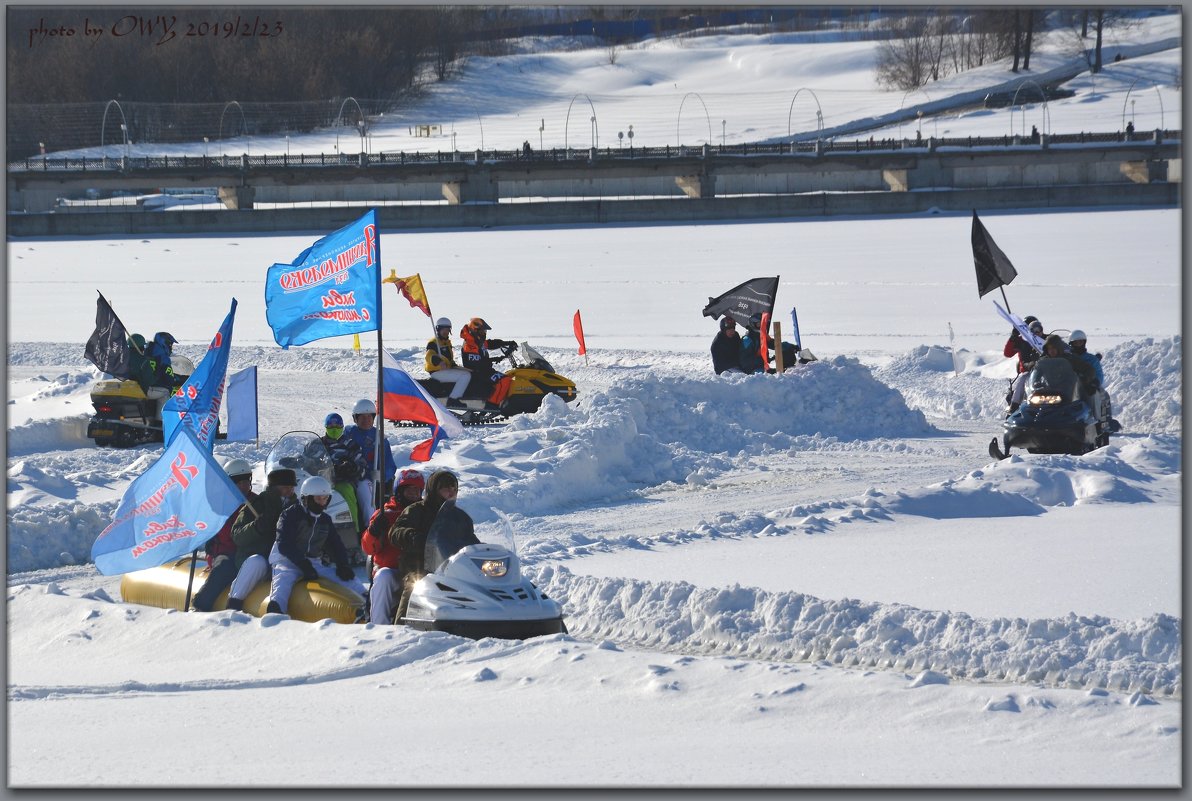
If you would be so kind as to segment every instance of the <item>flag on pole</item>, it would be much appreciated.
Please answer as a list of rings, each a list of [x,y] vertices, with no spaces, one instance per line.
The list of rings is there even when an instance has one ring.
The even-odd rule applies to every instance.
[[[259,438],[258,419],[257,367],[254,365],[231,375],[228,380],[227,391],[227,406],[228,414],[227,441],[254,441]]]
[[[95,330],[87,342],[84,355],[90,361],[99,369],[118,378],[126,379],[130,377],[130,351],[126,329],[102,294],[98,293]]]
[[[289,264],[276,263],[268,269],[265,293],[267,319],[277,343],[284,349],[323,338],[377,330],[380,326],[379,283],[376,270],[380,270],[380,247],[375,210],[371,210],[356,221],[317,241]]]
[[[703,310],[703,315],[716,319],[722,314],[728,316],[739,324],[745,326],[754,314],[764,313],[772,314],[776,294],[779,282],[779,276],[750,279],[716,298],[711,298]]]
[[[462,435],[463,427],[457,418],[449,412],[416,381],[400,367],[394,358],[386,351],[382,350],[383,374],[383,406],[385,419],[393,421],[409,421],[426,423],[433,429],[431,438],[417,445],[409,456],[412,461],[428,461],[432,456],[438,444],[443,438]]]
[[[579,346],[578,355],[586,355],[586,346],[584,336],[580,312],[577,308],[573,320],[573,329]]]
[[[761,323],[759,334],[759,354],[763,364],[768,368],[770,362],[769,357],[769,344],[770,312],[762,312]]]
[[[1017,274],[1015,269],[1006,255],[1000,250],[979,219],[975,209],[973,213],[971,239],[979,293],[979,298],[1004,285],[1010,284]]]
[[[1006,321],[1010,322],[1024,339],[1027,342],[1041,355],[1044,351],[1044,339],[1033,332],[1029,328],[1022,319],[1012,313],[1005,311],[995,300],[993,302],[998,312]]]
[[[207,353],[193,373],[164,404],[162,410],[163,435],[165,442],[169,443],[178,429],[185,427],[191,429],[199,442],[207,446],[209,453],[213,450],[224,391],[226,370],[229,356],[237,301],[233,298],[229,312],[210,344]]]
[[[792,307],[791,312],[793,328],[793,335],[796,348],[802,349],[799,328],[797,317],[796,308]]]
[[[398,291],[403,295],[413,308],[418,308],[429,317],[432,316],[427,296],[419,273],[403,278],[396,276],[396,270],[391,270],[390,276],[383,279],[383,283],[393,283]]]
[[[244,496],[188,428],[181,427],[178,434],[150,467],[128,487],[110,524],[99,534],[92,547],[91,558],[101,574],[114,575],[155,567],[196,550],[214,536],[229,518],[244,502]]]

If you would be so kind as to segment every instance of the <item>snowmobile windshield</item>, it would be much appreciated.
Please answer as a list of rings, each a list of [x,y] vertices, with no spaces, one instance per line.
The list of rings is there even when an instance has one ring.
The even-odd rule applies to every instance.
[[[553,368],[547,360],[537,351],[528,344],[523,342],[520,346],[518,352],[523,364],[533,368],[549,372],[554,372]]]
[[[272,448],[265,462],[266,474],[280,468],[294,469],[300,484],[303,479],[309,476],[319,475],[331,481],[333,477],[333,470],[330,455],[318,434],[308,431],[295,431],[283,435]]]
[[[170,364],[175,376],[192,376],[195,370],[195,367],[191,359],[174,354],[170,359]]]
[[[453,555],[463,548],[480,542],[472,532],[465,513],[458,509],[453,501],[446,501],[439,510],[427,535],[424,556],[424,567],[427,572],[434,572]]]
[[[1067,403],[1077,399],[1078,378],[1073,368],[1066,359],[1057,357],[1047,357],[1041,359],[1037,362],[1028,379],[1026,389],[1028,395],[1038,392],[1050,392],[1060,395]]]
[[[498,524],[495,530],[486,533],[484,542],[502,547],[516,555],[517,551],[516,540],[512,523],[508,516],[499,510],[494,510],[498,520]]]

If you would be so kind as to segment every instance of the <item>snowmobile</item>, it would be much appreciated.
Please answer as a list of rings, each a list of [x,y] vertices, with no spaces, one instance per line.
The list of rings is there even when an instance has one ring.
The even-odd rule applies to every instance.
[[[527,343],[508,342],[499,348],[503,355],[492,360],[495,363],[508,358],[511,368],[504,373],[513,380],[509,394],[500,409],[491,409],[485,400],[492,389],[483,385],[477,388],[481,394],[470,385],[461,399],[466,409],[448,409],[466,425],[476,425],[503,421],[513,415],[538,411],[545,395],[554,394],[569,402],[575,400],[577,395],[576,385],[569,379],[555,373],[549,362]],[[432,377],[417,380],[430,394],[446,406],[451,384],[438,381]]]
[[[334,469],[331,457],[320,436],[313,431],[293,431],[285,434],[275,443],[265,461],[266,476],[275,469],[286,468],[294,470],[297,480],[297,486],[301,486],[303,480],[312,475],[320,475],[335,486]],[[337,533],[350,554],[360,550],[359,538],[348,503],[340,493],[333,490],[330,503],[325,511],[331,517]]]
[[[1025,448],[1029,453],[1038,453],[1079,455],[1108,444],[1109,434],[1120,430],[1120,425],[1113,419],[1109,408],[1103,409],[1101,420],[1094,416],[1076,373],[1067,360],[1060,358],[1041,358],[1027,377],[1023,401],[1006,419],[1003,425],[1003,442],[1001,448],[996,437],[989,444],[989,454],[996,459],[1007,459],[1011,447]]]
[[[517,639],[567,632],[559,603],[549,598],[521,574],[512,528],[505,517],[498,543],[481,543],[474,537],[461,537],[458,533],[460,527],[452,524],[452,517],[462,514],[452,501],[447,501],[439,511],[427,536],[424,555],[427,574],[414,585],[406,612],[398,622],[419,630],[442,631],[475,639],[486,637]]]
[[[135,379],[107,379],[97,382],[90,394],[95,413],[88,423],[87,436],[101,447],[131,447],[139,444],[164,441],[161,415],[162,407],[171,395],[171,388],[151,386],[147,393]],[[173,356],[171,360],[176,386],[180,386],[194,371],[194,363],[184,356]]]

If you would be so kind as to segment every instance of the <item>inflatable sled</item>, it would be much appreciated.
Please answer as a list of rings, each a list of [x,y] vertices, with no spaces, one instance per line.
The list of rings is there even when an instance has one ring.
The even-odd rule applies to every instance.
[[[321,578],[315,581],[301,580],[295,584],[289,600],[288,613],[292,619],[313,622],[329,618],[339,623],[348,624],[363,621],[364,598],[346,587],[329,580]],[[162,566],[125,574],[122,578],[120,588],[122,599],[127,602],[167,609],[184,610],[191,560],[188,556]],[[269,582],[260,582],[245,600],[243,611],[256,617],[264,616],[269,590]],[[203,562],[195,571],[194,582],[191,589],[191,599],[203,584],[209,571]],[[224,610],[229,590],[224,590],[214,602],[213,611]]]

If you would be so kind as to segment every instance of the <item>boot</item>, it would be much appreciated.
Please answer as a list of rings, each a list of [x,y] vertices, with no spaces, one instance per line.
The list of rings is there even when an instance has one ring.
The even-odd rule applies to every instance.
[[[243,600],[229,596],[226,602],[225,607],[226,610],[239,611],[243,611]]]
[[[278,602],[274,600],[270,600],[267,606],[266,613],[271,613],[284,614],[283,610]]]

